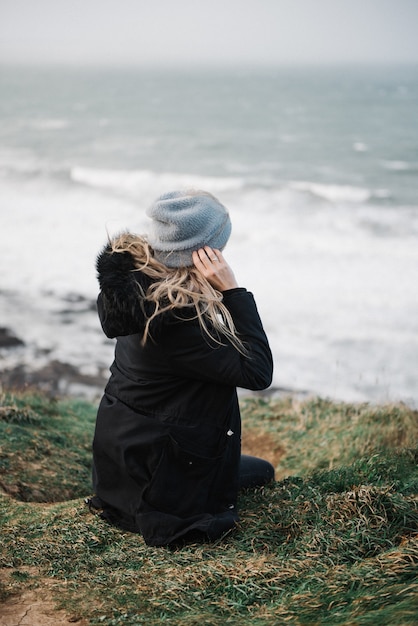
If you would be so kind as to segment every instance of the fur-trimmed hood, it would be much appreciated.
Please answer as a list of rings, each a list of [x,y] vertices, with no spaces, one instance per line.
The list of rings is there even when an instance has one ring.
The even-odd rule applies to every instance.
[[[143,297],[152,280],[142,272],[135,269],[134,259],[128,251],[122,252],[113,252],[110,244],[107,244],[98,255],[96,263],[97,275],[101,290],[97,302],[98,312],[103,330],[108,337],[112,338],[118,336],[142,333],[148,316],[152,314],[153,305],[145,301]]]

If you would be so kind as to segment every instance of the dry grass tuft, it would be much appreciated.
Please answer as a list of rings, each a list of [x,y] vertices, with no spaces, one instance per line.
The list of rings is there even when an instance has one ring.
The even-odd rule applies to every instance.
[[[414,447],[418,439],[418,412],[402,404],[396,405],[375,406],[368,404],[354,404],[338,403],[319,398],[302,401],[290,397],[280,400],[266,400],[255,398],[247,398],[242,401],[242,411],[244,430],[254,428],[270,435],[275,444],[284,452],[276,466],[277,478],[282,478],[295,473],[302,475],[318,469],[329,469],[349,464],[361,457],[369,456],[376,452],[403,448]],[[257,446],[248,445],[248,453],[257,453]]]

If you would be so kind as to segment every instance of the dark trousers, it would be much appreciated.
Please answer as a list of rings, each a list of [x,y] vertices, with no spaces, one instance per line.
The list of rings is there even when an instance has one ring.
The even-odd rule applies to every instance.
[[[274,468],[268,461],[255,457],[241,454],[239,478],[239,488],[241,489],[262,486],[274,480],[274,475],[275,473]]]

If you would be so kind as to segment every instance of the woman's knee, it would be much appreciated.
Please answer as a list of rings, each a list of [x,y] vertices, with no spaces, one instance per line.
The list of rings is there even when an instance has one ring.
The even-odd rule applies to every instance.
[[[274,480],[275,472],[273,465],[264,459],[247,455],[241,455],[240,466],[240,488],[245,488],[262,486]]]

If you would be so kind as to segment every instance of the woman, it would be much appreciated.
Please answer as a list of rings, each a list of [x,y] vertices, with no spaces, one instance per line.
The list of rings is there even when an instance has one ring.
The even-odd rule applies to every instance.
[[[89,501],[91,508],[100,510],[103,517],[115,525],[142,534],[147,544],[159,546],[199,539],[215,540],[235,526],[237,519],[237,493],[239,488],[265,484],[274,478],[274,468],[264,460],[240,455],[240,416],[236,388],[265,389],[271,382],[273,358],[252,295],[238,285],[221,252],[230,237],[231,225],[227,210],[209,193],[198,191],[165,193],[146,211],[152,221],[148,238],[125,233],[111,241],[99,255],[97,265],[100,288],[98,311],[103,330],[108,337],[117,338],[110,378],[99,408],[93,445],[94,464],[93,479],[96,496]]]

